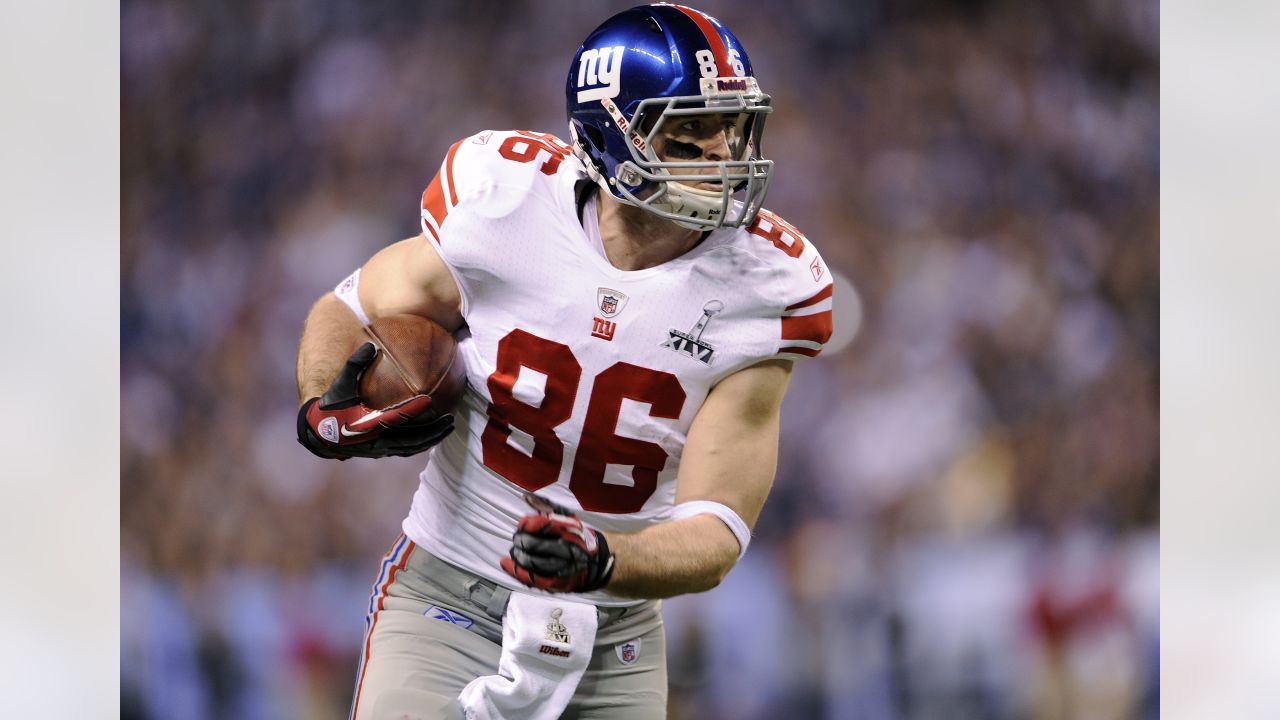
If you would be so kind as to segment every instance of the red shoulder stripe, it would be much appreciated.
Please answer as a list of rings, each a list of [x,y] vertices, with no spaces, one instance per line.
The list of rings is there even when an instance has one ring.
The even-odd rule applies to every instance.
[[[786,340],[803,340],[821,344],[826,342],[831,336],[833,329],[832,312],[829,310],[808,315],[781,317],[782,328],[781,337]]]
[[[778,350],[779,353],[789,353],[802,355],[810,357],[815,357],[821,352],[821,348],[817,349],[793,346],[794,347],[783,347]]]
[[[707,39],[710,49],[714,55],[718,70],[718,74],[722,77],[735,77],[728,60],[728,55],[723,41],[715,27],[702,13],[692,8],[681,5],[672,5],[692,19]]]
[[[423,213],[423,227],[428,231],[438,244],[440,244],[439,229],[443,224],[451,208],[457,205],[458,199],[452,173],[453,161],[461,141],[450,147],[445,161],[424,192],[422,198],[421,206]]]
[[[456,206],[458,202],[458,198],[452,170],[453,161],[458,149],[462,142],[461,140],[452,145],[448,151],[445,166],[445,170],[449,187],[450,203],[450,207]]]
[[[430,235],[437,245],[441,244],[440,243],[440,239],[438,233],[429,223],[423,222],[422,225]]]
[[[828,284],[817,293],[809,298],[786,307],[787,311],[799,309],[812,306],[828,298],[831,298],[833,294],[833,284]]]
[[[443,222],[448,212],[441,180],[441,173],[438,172],[425,190],[422,197],[423,224],[435,238],[438,245],[439,239],[436,229]],[[429,219],[424,216],[430,215]]]

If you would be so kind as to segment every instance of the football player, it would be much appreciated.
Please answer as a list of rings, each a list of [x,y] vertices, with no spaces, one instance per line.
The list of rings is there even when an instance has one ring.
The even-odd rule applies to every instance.
[[[407,456],[433,448],[399,536],[380,566],[372,591],[352,717],[457,715],[457,696],[468,683],[499,668],[505,610],[513,593],[536,593],[597,606],[599,623],[590,660],[564,717],[650,718],[665,715],[667,686],[660,598],[714,589],[743,554],[775,474],[780,408],[794,361],[817,356],[832,331],[832,279],[811,240],[762,205],[774,168],[760,150],[769,104],[741,41],[718,20],[684,5],[656,4],[621,12],[593,31],[575,53],[567,75],[569,142],[541,132],[485,130],[452,144],[421,199],[421,235],[389,245],[316,303],[306,320],[298,355],[299,440],[324,458]],[[430,405],[426,397],[374,417],[358,396],[356,379],[373,358],[372,345],[346,356],[364,322],[399,313],[419,313],[455,333],[470,385],[454,413],[425,426],[402,423]]]

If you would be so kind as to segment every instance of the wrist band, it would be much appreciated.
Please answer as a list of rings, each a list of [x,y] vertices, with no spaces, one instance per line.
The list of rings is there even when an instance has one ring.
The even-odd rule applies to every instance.
[[[360,302],[358,292],[360,269],[357,269],[334,288],[334,294],[352,310],[362,326],[368,326],[370,322]]]
[[[702,500],[684,502],[675,506],[671,519],[678,520],[687,518],[702,514],[710,514],[720,519],[730,530],[738,541],[740,547],[739,560],[745,554],[750,540],[750,530],[742,519],[734,510],[719,502]]]

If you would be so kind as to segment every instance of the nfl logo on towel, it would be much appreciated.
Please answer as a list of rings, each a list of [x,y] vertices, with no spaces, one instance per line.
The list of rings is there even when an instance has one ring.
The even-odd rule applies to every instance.
[[[639,657],[641,641],[639,638],[620,644],[615,647],[616,654],[623,665],[632,665],[636,663]]]

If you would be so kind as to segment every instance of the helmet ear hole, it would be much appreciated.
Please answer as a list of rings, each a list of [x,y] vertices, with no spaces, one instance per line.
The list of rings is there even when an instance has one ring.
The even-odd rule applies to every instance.
[[[598,128],[592,125],[584,125],[584,133],[588,141],[597,153],[603,152],[605,148],[605,140],[602,131]]]

